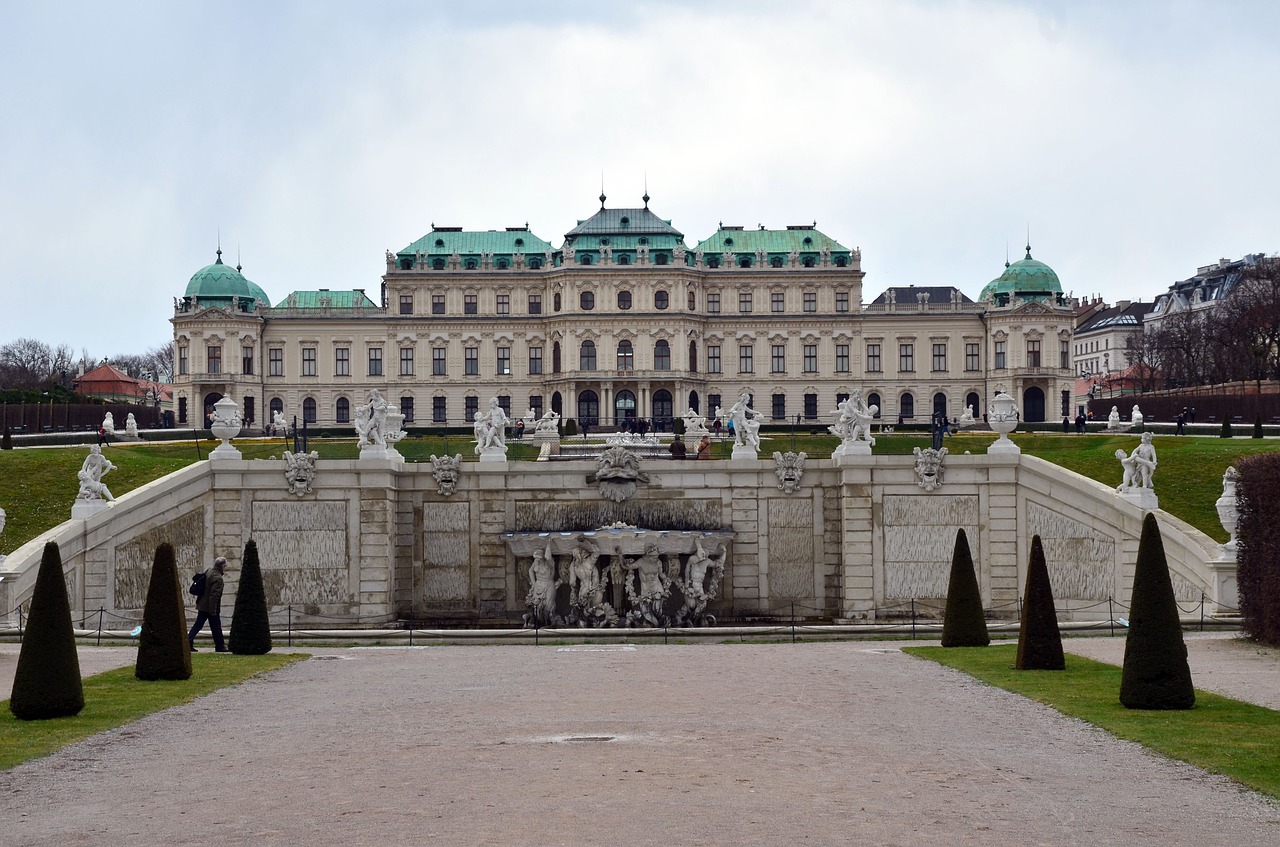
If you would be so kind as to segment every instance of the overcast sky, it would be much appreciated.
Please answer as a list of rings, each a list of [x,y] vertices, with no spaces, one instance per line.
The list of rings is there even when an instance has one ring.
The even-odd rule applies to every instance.
[[[0,246],[0,343],[27,336],[102,356],[139,352],[170,340],[172,302],[218,247],[276,302],[296,289],[366,288],[376,300],[386,249],[399,250],[438,224],[485,230],[525,224],[552,243],[598,208],[602,174],[609,207],[639,206],[647,182],[651,208],[683,232],[690,247],[724,224],[775,227],[810,222],[845,245],[862,248],[867,302],[890,285],[955,285],[971,297],[1022,253],[1029,227],[1034,256],[1056,269],[1067,292],[1146,300],[1221,257],[1280,250],[1277,147],[1280,4],[1269,2],[1080,2],[880,0],[589,3],[569,2],[27,2],[0,0]]]

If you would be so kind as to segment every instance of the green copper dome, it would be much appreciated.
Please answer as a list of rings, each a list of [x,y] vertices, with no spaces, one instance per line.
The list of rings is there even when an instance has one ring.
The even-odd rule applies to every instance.
[[[206,303],[218,301],[228,301],[235,296],[250,301],[255,298],[265,307],[270,307],[270,300],[260,287],[242,275],[239,270],[223,264],[219,248],[216,262],[197,271],[191,278],[185,292],[185,296],[197,298],[199,302]]]
[[[1014,298],[1029,299],[1055,298],[1063,293],[1060,281],[1055,271],[1047,265],[1032,258],[1030,245],[1027,245],[1025,258],[1007,266],[1005,271],[1001,276],[987,284],[982,291],[979,300],[984,301],[996,301],[999,295],[1006,295],[1005,300]]]

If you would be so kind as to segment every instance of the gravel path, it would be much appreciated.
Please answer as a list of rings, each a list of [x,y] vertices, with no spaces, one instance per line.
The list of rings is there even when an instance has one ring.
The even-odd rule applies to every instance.
[[[427,647],[317,650],[315,658],[156,715],[0,775],[0,845],[55,845],[74,843],[253,845],[460,845],[655,844],[1082,845],[1269,845],[1280,842],[1280,806],[1225,781],[1160,757],[1038,705],[874,641],[791,645]]]

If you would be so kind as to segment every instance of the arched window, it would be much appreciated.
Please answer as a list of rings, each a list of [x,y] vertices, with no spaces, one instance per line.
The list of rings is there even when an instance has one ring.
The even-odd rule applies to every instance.
[[[600,410],[598,396],[594,391],[588,390],[579,393],[577,403],[577,412],[579,423],[585,424],[598,427]]]
[[[617,304],[619,309],[624,310],[629,310],[632,306],[632,295],[630,291],[626,290],[618,291],[617,298]]]
[[[496,261],[496,265],[498,269],[509,269],[509,261],[506,257],[502,257]]]
[[[657,253],[656,256],[656,265],[666,265],[668,262],[668,257],[666,253]]]
[[[586,253],[578,254],[578,263],[582,265],[592,265],[592,256]]]
[[[947,399],[945,393],[937,392],[933,397],[933,415],[947,416]]]
[[[669,304],[669,293],[664,290],[655,291],[655,307],[660,310],[664,310],[668,308]]]
[[[900,417],[906,419],[914,417],[914,398],[912,394],[908,393],[904,393],[900,399]]]
[[[472,258],[465,259],[464,265],[465,269],[470,270],[474,270],[478,268],[478,263],[476,259]]]
[[[560,342],[557,341],[553,343],[552,354],[552,373],[561,373],[561,347]]]
[[[269,402],[270,421],[273,423],[277,414],[283,414],[283,403],[280,397],[274,397]]]
[[[881,418],[882,403],[880,395],[874,392],[867,395],[866,402],[870,406],[875,406],[875,411],[874,418]]]
[[[698,372],[698,368],[697,345],[696,341],[691,340],[689,343],[689,362],[688,367],[689,371],[694,373]]]
[[[689,408],[696,412],[700,412],[700,399],[697,391],[690,391],[689,396]]]
[[[590,340],[587,340],[582,343],[580,350],[580,370],[588,371],[592,371],[596,369],[596,348],[594,342]]]
[[[671,370],[671,352],[669,342],[665,340],[660,340],[655,343],[654,352],[654,370]]]
[[[532,269],[541,269],[543,265],[543,259],[536,257],[529,259],[528,266]]]
[[[696,296],[694,292],[690,291],[688,294],[688,308],[690,312],[696,310]]]
[[[344,397],[340,397],[336,402],[335,418],[338,423],[350,423],[350,401]]]
[[[308,397],[303,400],[303,418],[306,423],[315,423],[317,419],[317,406],[316,401],[312,398]]]
[[[554,392],[551,398],[551,409],[558,414],[563,415],[563,399],[560,392]]]
[[[720,259],[717,257],[711,257],[706,259],[707,266],[710,268],[720,268]]]
[[[580,293],[580,308],[583,310],[592,310],[594,307],[594,293],[590,291],[585,291]]]
[[[652,403],[652,415],[654,424],[658,431],[666,431],[672,427],[674,410],[673,398],[670,392],[665,389],[660,389],[654,393]]]
[[[628,254],[622,253],[617,258],[617,264],[622,265],[630,265],[630,258]]]
[[[752,259],[748,256],[739,257],[738,263],[740,268],[748,268],[752,266]]]
[[[965,406],[971,408],[975,417],[982,414],[979,396],[976,392],[969,392],[965,398]]]
[[[779,256],[775,256],[771,258],[770,263],[773,268],[781,268],[783,265],[783,259]]]
[[[630,370],[634,369],[634,349],[631,341],[625,339],[619,342],[617,349],[617,370]]]
[[[444,270],[446,265],[445,259],[438,257],[432,260],[432,268],[435,270]]]
[[[814,257],[809,256],[805,256],[802,263],[804,267],[809,268],[814,267],[815,263]]]
[[[553,296],[553,307],[555,312],[561,311],[562,303],[561,294],[557,292]]]
[[[847,266],[848,259],[846,256],[840,255],[835,258],[835,265],[842,268]]]

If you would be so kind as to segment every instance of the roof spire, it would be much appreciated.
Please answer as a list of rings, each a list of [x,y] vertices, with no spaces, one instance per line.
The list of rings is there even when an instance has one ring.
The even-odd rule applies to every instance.
[[[1009,253],[1009,244],[1006,238],[1006,260],[1004,266],[1007,270],[1010,266]]]
[[[602,211],[605,207],[606,196],[604,192],[604,178],[602,170],[601,179],[601,193],[599,197],[601,204]]]
[[[1029,223],[1028,221],[1027,228],[1026,258],[1027,259],[1031,259],[1031,250],[1029,230]]]
[[[218,227],[217,232],[217,249],[216,254],[217,256],[215,264],[222,264],[221,256],[222,252],[220,248],[220,227]]]
[[[238,273],[243,271],[242,270],[240,251],[240,247],[238,244],[237,249],[237,264],[236,269]]]
[[[650,199],[650,196],[647,189],[647,169],[644,176],[644,194],[642,198],[644,205],[644,207],[647,211],[648,207],[648,203]]]

